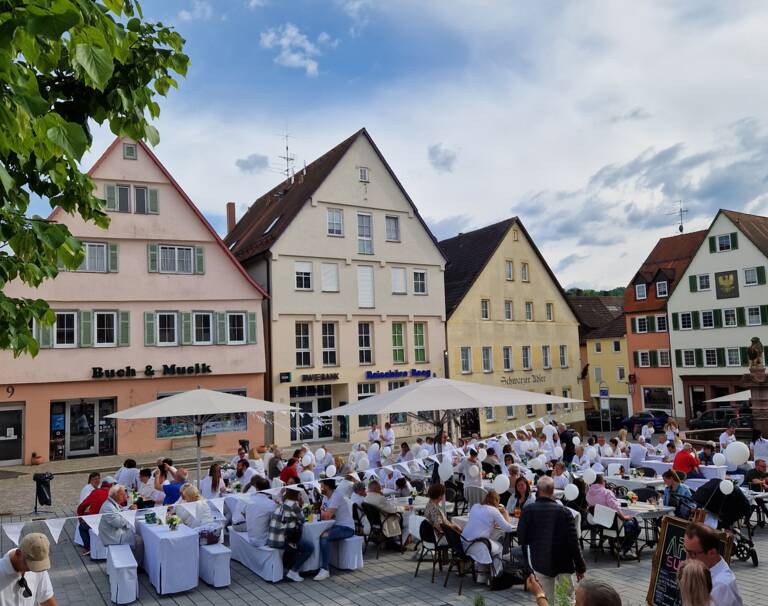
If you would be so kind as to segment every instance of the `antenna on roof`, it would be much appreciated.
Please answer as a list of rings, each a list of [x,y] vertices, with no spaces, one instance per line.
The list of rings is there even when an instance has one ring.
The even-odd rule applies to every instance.
[[[675,216],[679,217],[679,221],[678,230],[680,233],[684,233],[684,215],[688,213],[688,209],[683,207],[682,200],[678,200],[678,210],[670,213],[665,213],[670,216]]]
[[[295,161],[295,156],[291,155],[289,151],[289,140],[290,136],[286,130],[283,136],[285,144],[285,155],[281,156],[278,156],[278,158],[285,161],[285,169],[284,173],[287,180],[292,177],[292,168]]]

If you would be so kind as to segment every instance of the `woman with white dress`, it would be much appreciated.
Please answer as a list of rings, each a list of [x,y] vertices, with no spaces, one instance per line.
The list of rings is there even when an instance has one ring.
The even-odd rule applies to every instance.
[[[502,572],[502,545],[494,537],[498,537],[498,531],[505,532],[513,532],[515,528],[511,525],[509,513],[500,505],[499,495],[493,489],[487,493],[482,504],[477,503],[470,510],[467,523],[463,530],[462,535],[468,555],[480,564],[491,564],[494,577]],[[470,546],[470,542],[479,538],[485,538],[489,540],[491,547],[490,555],[485,545],[481,543],[475,543]]]
[[[208,475],[201,480],[200,492],[202,495],[205,500],[222,497],[226,492],[226,487],[221,474],[221,468],[218,463],[214,463],[210,466]]]
[[[749,446],[753,461],[760,459],[768,461],[768,439],[765,439],[762,435],[762,431],[758,429],[753,429],[753,439]]]
[[[213,523],[213,516],[206,500],[202,499],[200,493],[194,485],[190,484],[185,484],[181,491],[181,498],[176,507],[175,512],[181,520],[183,524],[191,528],[196,528]]]

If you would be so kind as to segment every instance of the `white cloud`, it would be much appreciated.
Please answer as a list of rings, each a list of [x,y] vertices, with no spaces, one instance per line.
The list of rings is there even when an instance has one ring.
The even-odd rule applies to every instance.
[[[371,11],[375,8],[376,4],[375,0],[336,0],[336,3],[352,22],[350,29],[350,34],[357,35],[371,22]]]
[[[329,34],[324,31],[318,35],[317,40],[319,44],[328,46],[332,48],[336,48],[340,43],[340,39],[334,38]]]
[[[203,21],[211,19],[214,13],[213,8],[206,0],[193,0],[191,9],[182,9],[178,14],[178,18],[184,21],[191,21],[196,20]]]
[[[265,7],[268,3],[268,0],[247,0],[247,7],[253,10]]]
[[[271,28],[261,33],[260,38],[261,47],[267,49],[279,49],[278,53],[274,58],[275,63],[285,67],[303,69],[308,77],[317,77],[319,66],[317,60],[313,58],[321,54],[319,48],[313,43],[293,24],[289,22],[276,28]]]
[[[444,147],[442,143],[437,143],[429,146],[427,151],[429,162],[436,171],[441,172],[452,172],[457,158],[457,152],[448,148]]]

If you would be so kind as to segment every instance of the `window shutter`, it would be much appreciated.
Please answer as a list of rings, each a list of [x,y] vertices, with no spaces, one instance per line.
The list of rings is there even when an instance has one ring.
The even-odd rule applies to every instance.
[[[106,210],[111,211],[118,211],[116,189],[115,185],[106,185],[105,188],[106,206]]]
[[[371,308],[375,307],[374,300],[373,266],[358,266],[357,270],[358,286],[358,306],[361,308]]]
[[[119,323],[118,342],[118,346],[124,347],[130,345],[130,311],[121,311],[118,313]]]
[[[636,318],[632,317],[631,320],[631,331],[632,333],[636,333],[637,329],[636,324]]]
[[[190,345],[192,342],[192,314],[189,312],[180,312],[181,336],[181,345]]]
[[[633,359],[634,367],[639,367],[639,353],[638,351],[634,351],[633,354]]]
[[[698,288],[697,283],[697,276],[693,275],[692,275],[690,276],[689,277],[689,282],[690,292],[697,292]]]
[[[158,272],[158,244],[149,243],[147,244],[148,264],[148,270],[150,273],[154,273]]]
[[[38,339],[40,348],[50,348],[52,345],[52,341],[53,333],[52,335],[53,326],[41,322],[39,328],[39,337]]]
[[[91,347],[93,343],[93,316],[91,311],[79,311],[80,338],[79,347]]]
[[[655,318],[654,316],[648,316],[647,319],[647,328],[648,332],[655,332],[656,329]]]
[[[216,312],[216,344],[227,344],[227,317],[225,312]]]
[[[248,344],[253,344],[257,343],[257,314],[254,312],[248,312],[247,317],[248,326],[247,341]]]
[[[749,365],[748,354],[748,348],[746,347],[739,347],[740,353],[741,366],[747,366]]]
[[[746,321],[745,308],[743,307],[736,308],[737,324],[740,327],[746,326]]]
[[[339,277],[338,264],[332,263],[321,263],[321,289],[325,292],[339,292]]]
[[[407,293],[407,287],[406,270],[403,268],[392,268],[391,272],[392,286],[392,293]]]
[[[148,210],[149,214],[159,214],[159,193],[157,189],[149,189],[149,201]]]
[[[768,324],[768,305],[763,305],[761,306],[760,307],[762,324]]]
[[[716,310],[713,310],[713,319],[715,328],[721,328],[722,326],[722,310],[718,309],[714,309]]]
[[[658,354],[657,350],[651,350],[649,353],[650,362],[650,366],[654,368],[658,367]]]
[[[118,244],[109,243],[108,246],[108,268],[108,272],[115,273],[119,271],[118,250]]]
[[[700,316],[699,311],[695,311],[691,312],[692,321],[692,325],[693,329],[697,329],[696,330],[700,328]]]
[[[677,349],[675,351],[675,363],[676,367],[682,367],[682,354],[681,350]]]
[[[155,346],[155,312],[144,312],[144,346]]]
[[[694,350],[695,358],[695,363],[696,367],[703,367],[703,353],[702,349],[698,348]]]
[[[673,313],[672,314],[672,326],[675,331],[679,330],[679,315],[677,312]]]
[[[717,348],[716,350],[717,366],[722,367],[726,366],[725,348]]]
[[[731,249],[733,250],[737,250],[738,248],[738,232],[734,232],[730,234],[731,244]]]
[[[204,251],[204,247],[200,246],[195,246],[195,274],[205,274]]]
[[[758,284],[761,285],[765,285],[766,283],[766,271],[765,266],[758,266],[756,269]]]
[[[708,238],[709,242],[709,247],[710,253],[715,253],[717,250],[716,245],[716,241],[714,236],[711,236]]]

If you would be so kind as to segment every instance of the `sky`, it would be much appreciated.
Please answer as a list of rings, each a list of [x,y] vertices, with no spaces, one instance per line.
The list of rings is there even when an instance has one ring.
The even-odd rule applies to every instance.
[[[768,2],[691,0],[687,2],[441,0],[143,0],[146,17],[173,25],[186,39],[192,66],[180,89],[162,101],[157,155],[223,236],[225,202],[235,201],[240,215],[249,204],[280,181],[285,132],[298,169],[362,127],[366,127],[439,240],[516,215],[520,217],[564,287],[614,288],[628,283],[659,237],[676,235],[679,203],[686,209],[685,231],[707,228],[719,208],[768,214],[768,86],[764,66],[768,51]],[[107,129],[99,129],[84,167],[88,167],[113,138]]]

